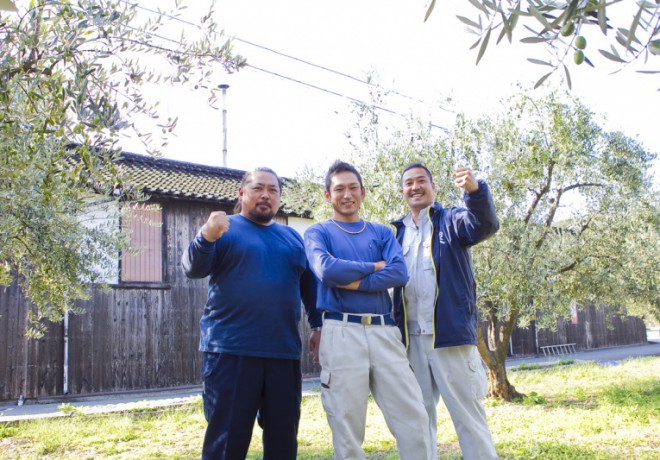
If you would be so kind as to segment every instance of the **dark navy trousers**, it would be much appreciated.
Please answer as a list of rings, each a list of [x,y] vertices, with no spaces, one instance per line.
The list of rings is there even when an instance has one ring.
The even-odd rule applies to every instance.
[[[263,430],[264,460],[295,460],[297,452],[297,434],[300,416],[301,394],[301,360],[262,358],[215,353],[204,353],[202,372],[204,388],[203,394],[204,412],[208,425],[206,430],[202,452],[202,460],[245,460],[248,450],[256,417]]]

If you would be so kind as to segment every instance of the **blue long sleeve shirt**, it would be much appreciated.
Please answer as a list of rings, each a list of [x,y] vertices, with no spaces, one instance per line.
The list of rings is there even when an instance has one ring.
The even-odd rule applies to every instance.
[[[317,280],[308,267],[301,236],[289,227],[275,223],[268,226],[257,225],[239,214],[230,216],[230,230],[211,244],[199,232],[182,256],[182,267],[188,278],[203,278],[209,276],[208,298],[200,324],[200,351],[269,358],[300,359],[301,343],[298,326],[301,314],[301,298],[305,306],[311,326],[321,326],[320,313],[315,310]]]
[[[392,230],[382,225],[367,222],[363,232],[357,233],[365,225],[362,221],[355,223],[339,222],[341,226],[353,234],[342,231],[332,220],[312,225],[305,233],[305,250],[312,270],[319,280],[316,309],[330,312],[384,314],[390,313],[392,305],[388,289],[404,285],[407,281],[407,270],[400,246],[396,241]],[[360,280],[358,290],[340,288],[358,280]],[[386,265],[382,270],[374,271],[375,263],[382,260],[386,261]]]

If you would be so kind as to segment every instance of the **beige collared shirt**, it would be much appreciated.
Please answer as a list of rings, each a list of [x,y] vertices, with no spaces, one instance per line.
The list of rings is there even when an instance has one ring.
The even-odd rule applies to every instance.
[[[410,214],[404,218],[405,231],[402,246],[404,256],[409,275],[409,279],[404,291],[407,312],[408,332],[413,335],[428,334],[433,334],[433,315],[436,290],[436,280],[431,251],[432,225],[428,218],[428,208],[424,208],[419,215],[418,225],[415,224]]]

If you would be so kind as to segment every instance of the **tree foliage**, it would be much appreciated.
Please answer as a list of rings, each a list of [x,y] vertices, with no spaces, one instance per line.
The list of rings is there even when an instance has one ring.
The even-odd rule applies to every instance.
[[[551,55],[550,59],[528,58],[529,62],[546,67],[546,71],[537,81],[536,86],[540,86],[551,75],[561,68],[564,72],[569,89],[571,85],[570,69],[565,62],[570,56],[577,66],[585,62],[593,67],[592,61],[587,57],[585,33],[587,28],[596,28],[602,33],[608,46],[598,49],[599,55],[622,66],[641,60],[647,64],[650,57],[657,66],[657,57],[660,53],[660,1],[639,0],[635,2],[616,0],[568,0],[564,1],[532,0],[506,0],[502,1],[482,0],[468,0],[477,11],[476,18],[457,16],[478,38],[471,48],[477,50],[477,64],[481,60],[496,34],[498,45],[505,37],[511,44],[515,32],[520,30],[519,23],[526,30],[521,42],[543,46]],[[427,10],[425,20],[430,16],[437,1],[432,0]],[[660,73],[660,69],[649,69],[641,71],[647,73]],[[610,13],[617,15],[616,19],[608,17]]]
[[[491,394],[509,397],[517,395],[503,373],[507,345],[515,324],[525,325],[533,319],[539,326],[553,328],[558,318],[568,316],[571,306],[604,305],[622,314],[643,314],[658,317],[660,313],[658,291],[660,253],[656,244],[648,244],[658,237],[657,203],[654,199],[650,169],[656,156],[648,152],[636,141],[618,132],[606,132],[598,124],[594,114],[576,100],[554,94],[537,101],[524,95],[502,116],[461,122],[458,128],[467,155],[488,160],[488,172],[502,224],[499,234],[474,252],[484,316],[488,321],[488,334],[480,348],[498,388],[491,383]]]
[[[540,318],[538,312],[545,312],[551,325],[573,300],[585,304],[599,302],[616,307],[625,299],[630,307],[637,304],[638,310],[658,314],[658,298],[655,289],[627,290],[635,273],[657,283],[658,273],[654,264],[634,263],[630,257],[630,249],[647,252],[651,259],[659,260],[658,248],[647,246],[649,236],[657,230],[657,217],[651,219],[647,213],[658,205],[653,199],[651,165],[656,156],[648,152],[636,141],[619,132],[606,132],[598,124],[593,113],[578,101],[553,94],[537,101],[525,95],[504,115],[460,122],[457,132],[467,156],[477,161],[487,161],[487,174],[492,186],[503,229],[485,248],[494,253],[484,260],[480,251],[476,261],[489,269],[484,271],[499,275],[483,280],[483,299],[501,305],[516,306],[522,318]],[[490,270],[492,262],[500,263],[497,270]]]
[[[369,108],[364,106],[358,113],[358,126],[362,145],[349,158],[363,174],[367,191],[364,209],[364,217],[386,223],[407,213],[400,192],[400,174],[406,164],[422,160],[434,173],[438,200],[445,206],[462,205],[457,188],[450,175],[457,166],[470,166],[490,184],[502,229],[494,236],[472,250],[478,289],[478,303],[488,333],[480,334],[479,349],[490,371],[490,395],[509,399],[519,395],[506,378],[505,360],[510,337],[516,325],[525,326],[533,319],[539,327],[556,328],[558,318],[569,318],[571,306],[606,305],[618,312],[660,317],[660,303],[658,292],[660,253],[657,243],[660,223],[650,175],[651,162],[657,158],[636,141],[618,132],[607,132],[601,128],[595,115],[586,107],[566,95],[555,93],[536,99],[523,94],[507,102],[506,112],[477,119],[459,118],[453,131],[444,136],[434,138],[421,123],[411,123],[405,128],[384,138],[374,134],[378,127],[368,118]]]
[[[19,3],[17,12],[0,12],[0,45],[3,51],[0,66],[0,260],[0,284],[18,283],[24,295],[33,304],[28,332],[36,336],[43,330],[44,320],[57,321],[72,307],[75,299],[84,297],[87,285],[100,281],[100,269],[116,258],[123,241],[116,219],[99,219],[99,213],[118,212],[118,202],[139,198],[126,187],[124,173],[115,163],[122,133],[133,130],[143,139],[146,149],[155,153],[158,148],[153,132],[165,135],[175,127],[176,119],[160,119],[156,101],[149,101],[142,95],[142,83],[149,82],[164,86],[182,82],[204,88],[214,70],[233,71],[245,64],[241,57],[232,55],[230,43],[222,38],[209,14],[200,20],[200,31],[171,41],[161,34],[172,15],[164,13],[147,16],[132,1],[32,0],[27,8]],[[71,144],[82,146],[72,155]]]

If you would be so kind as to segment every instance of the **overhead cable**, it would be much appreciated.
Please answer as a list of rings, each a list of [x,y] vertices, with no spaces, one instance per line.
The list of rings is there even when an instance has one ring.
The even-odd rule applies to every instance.
[[[250,41],[241,38],[233,35],[233,40],[246,44],[301,63],[329,72],[372,87],[378,87],[370,82],[343,72],[299,58]],[[187,20],[156,10],[133,3],[128,0],[119,0],[125,3],[151,13],[160,14],[171,19],[199,29],[199,25]],[[386,91],[406,99],[421,103],[426,103],[422,100],[391,89],[386,89]],[[443,110],[454,113],[452,110],[439,106]]]

